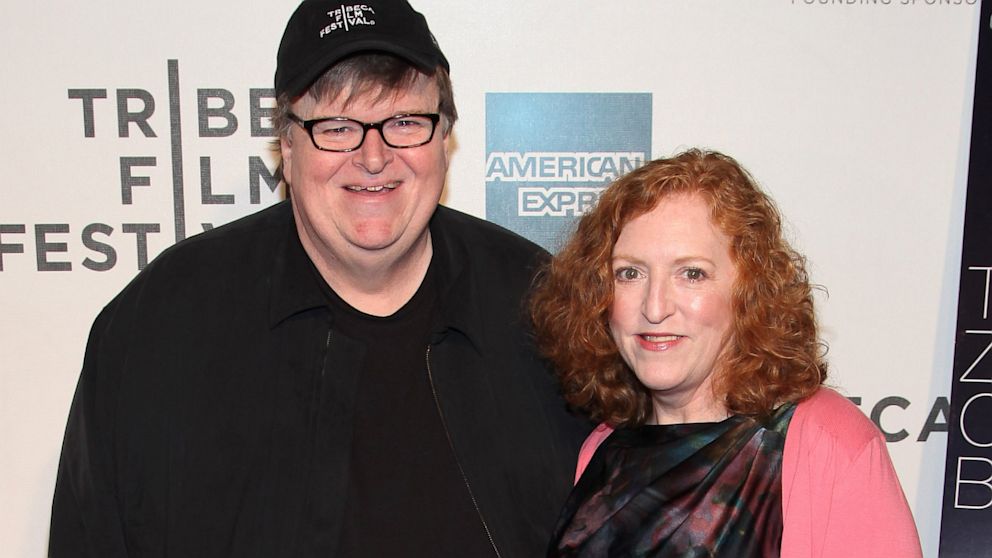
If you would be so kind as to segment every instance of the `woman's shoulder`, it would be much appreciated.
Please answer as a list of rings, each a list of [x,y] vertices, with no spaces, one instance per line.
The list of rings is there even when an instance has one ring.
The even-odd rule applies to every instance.
[[[782,556],[830,556],[921,557],[919,540],[913,519],[887,450],[884,436],[859,408],[834,390],[821,387],[817,392],[797,405],[786,435],[782,466],[783,535]]]
[[[836,451],[850,453],[852,457],[861,452],[865,446],[873,442],[884,441],[883,435],[861,410],[849,400],[831,388],[821,387],[812,395],[798,404],[788,429],[787,438],[799,439],[805,445],[828,445]]]

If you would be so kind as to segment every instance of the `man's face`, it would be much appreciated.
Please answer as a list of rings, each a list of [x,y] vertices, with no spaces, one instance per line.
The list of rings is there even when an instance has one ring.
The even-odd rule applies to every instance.
[[[321,151],[314,146],[305,129],[295,123],[281,142],[284,174],[288,182],[301,241],[312,258],[325,259],[324,263],[356,261],[389,263],[402,258],[426,239],[428,222],[440,199],[447,170],[448,137],[444,133],[442,120],[429,143],[414,148],[392,148],[385,145],[378,131],[369,130],[360,148],[346,153]],[[303,120],[341,116],[364,122],[377,122],[399,114],[437,112],[439,101],[437,87],[432,79],[422,78],[413,86],[377,102],[374,94],[360,96],[346,106],[344,102],[350,90],[345,90],[339,98],[316,101],[306,95],[292,105],[292,112]]]

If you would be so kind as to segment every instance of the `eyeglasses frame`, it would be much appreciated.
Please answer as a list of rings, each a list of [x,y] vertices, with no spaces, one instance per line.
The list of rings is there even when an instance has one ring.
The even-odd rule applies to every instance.
[[[441,117],[439,113],[409,113],[395,115],[377,122],[367,123],[351,118],[338,116],[304,120],[292,113],[288,113],[288,117],[307,131],[312,143],[316,149],[327,152],[348,153],[359,149],[363,145],[369,130],[377,130],[383,143],[389,147],[396,149],[402,149],[418,147],[425,145],[431,142],[439,124]],[[332,149],[319,146],[313,134],[314,125],[327,121],[348,121],[358,123],[362,128],[363,133],[360,142],[354,147],[346,149]],[[425,141],[412,145],[397,146],[392,144],[386,139],[382,129],[383,124],[394,119],[401,119],[407,117],[427,117],[432,123],[431,133]]]

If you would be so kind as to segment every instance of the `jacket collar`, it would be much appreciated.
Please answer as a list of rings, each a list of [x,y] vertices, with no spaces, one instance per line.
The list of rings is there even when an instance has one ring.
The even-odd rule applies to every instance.
[[[286,200],[279,205],[285,206],[279,209],[280,226],[284,229],[274,246],[273,264],[271,269],[269,327],[273,328],[288,318],[299,313],[316,308],[327,308],[327,299],[322,290],[312,264],[301,243],[296,228],[290,200]]]
[[[445,334],[446,330],[454,330],[465,336],[480,355],[487,344],[485,338],[484,315],[481,304],[486,294],[481,287],[480,274],[483,270],[476,264],[475,258],[465,240],[464,233],[455,221],[455,211],[439,205],[430,222],[433,247],[438,280],[438,326],[435,332],[435,341]]]
[[[485,346],[484,316],[479,304],[487,294],[480,289],[479,265],[472,265],[474,258],[455,219],[455,211],[439,205],[429,223],[434,251],[432,265],[437,265],[436,272],[438,291],[438,326],[433,339],[438,340],[451,329],[465,336],[480,354]],[[312,263],[302,246],[296,229],[290,200],[286,200],[275,210],[285,231],[275,244],[271,280],[269,326],[274,327],[293,315],[317,308],[327,308],[327,300]]]

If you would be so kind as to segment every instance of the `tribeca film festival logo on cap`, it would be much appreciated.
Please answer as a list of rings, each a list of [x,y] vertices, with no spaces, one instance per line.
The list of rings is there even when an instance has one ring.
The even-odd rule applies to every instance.
[[[489,93],[486,97],[486,218],[516,232],[553,252],[559,248],[575,219],[592,208],[608,183],[644,164],[651,152],[651,93]]]
[[[326,12],[332,22],[324,26],[319,32],[319,37],[323,38],[329,34],[339,30],[349,31],[351,28],[361,26],[373,26],[377,23],[370,16],[376,13],[369,5],[360,4],[347,6],[343,5],[336,9]]]

